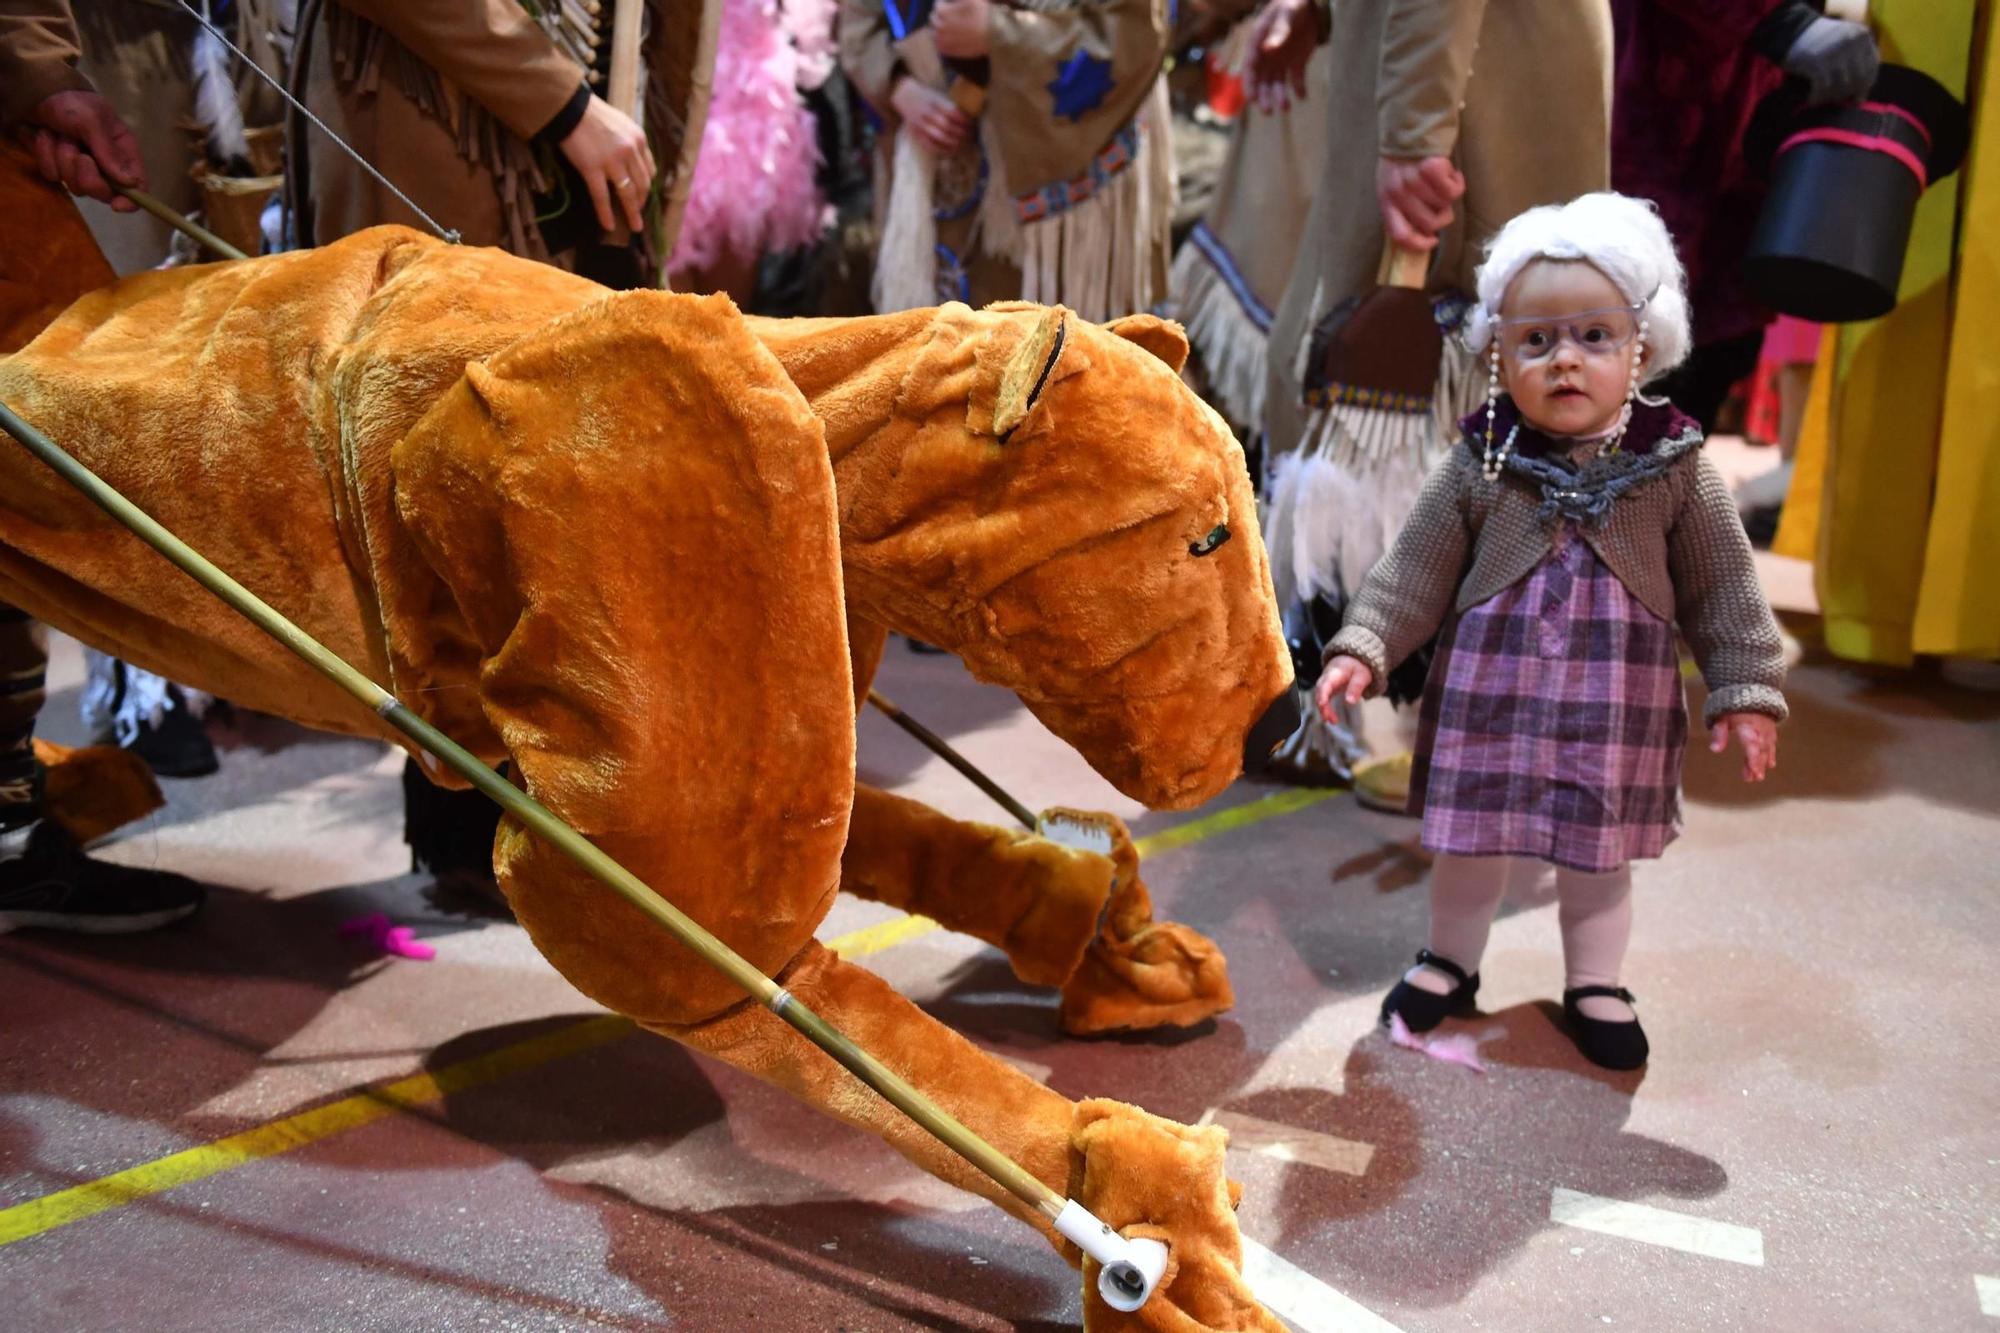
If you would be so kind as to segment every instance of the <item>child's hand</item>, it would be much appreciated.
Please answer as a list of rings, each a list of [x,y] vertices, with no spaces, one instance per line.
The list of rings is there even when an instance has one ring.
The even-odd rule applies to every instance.
[[[1365,664],[1351,656],[1341,655],[1333,658],[1326,666],[1315,690],[1316,705],[1322,717],[1330,724],[1337,724],[1338,720],[1333,710],[1333,699],[1342,693],[1350,706],[1358,704],[1366,694],[1373,682],[1372,670]]]
[[[1719,754],[1725,752],[1730,736],[1734,737],[1744,752],[1743,778],[1749,782],[1761,782],[1777,764],[1777,726],[1774,720],[1763,714],[1747,712],[1734,712],[1722,715],[1711,730],[1711,751]]]

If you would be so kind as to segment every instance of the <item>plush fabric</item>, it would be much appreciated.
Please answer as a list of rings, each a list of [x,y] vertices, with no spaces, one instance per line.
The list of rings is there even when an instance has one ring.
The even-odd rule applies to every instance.
[[[682,222],[668,266],[674,272],[709,269],[728,258],[751,264],[767,251],[784,251],[813,243],[826,228],[832,215],[817,179],[823,166],[814,115],[800,95],[804,74],[802,53],[786,29],[791,12],[774,0],[722,0],[710,105]]]
[[[25,149],[11,140],[0,140],[0,355],[19,349],[78,297],[112,281],[114,274],[80,215],[60,189],[40,180]]]
[[[1128,830],[1110,815],[1056,810],[1048,813],[1109,828],[1114,841],[1111,856],[1065,847],[1026,831],[953,820],[920,803],[858,785],[842,868],[842,890],[931,918],[950,929],[975,936],[1006,953],[1017,977],[1032,984],[1061,987],[1061,1023],[1073,1036],[1167,1025],[1190,1026],[1225,1010],[1234,1002],[1225,961],[1212,941],[1180,923],[1156,922]]]
[[[1162,807],[1205,801],[1236,775],[1243,734],[1289,679],[1241,449],[1173,373],[1185,345],[1171,326],[1143,317],[1103,329],[1039,307],[922,311],[864,320],[746,321],[726,299],[603,289],[498,251],[446,247],[402,228],[377,228],[314,251],[138,276],[84,298],[0,369],[0,397],[272,604],[487,761],[510,760],[529,791],[738,951],[1058,1190],[1076,1171],[1073,1104],[975,1047],[812,938],[845,874],[882,897],[950,910],[940,865],[1016,894],[1019,916],[982,921],[960,887],[959,917],[999,939],[1035,976],[1068,977],[1077,953],[1107,956],[1113,979],[1083,998],[1090,1013],[1227,993],[1196,941],[1153,924],[1130,857],[1082,857],[940,820],[854,786],[855,708],[887,627],[951,648],[981,677],[1008,687],[1126,794]],[[0,448],[0,598],[162,675],[317,727],[382,736],[383,724],[136,542],[16,447]],[[518,917],[549,960],[586,995],[882,1136],[930,1171],[992,1197],[993,1188],[625,904],[508,820],[496,838],[495,868]],[[1190,1237],[1190,1274],[1148,1312],[1211,1310],[1230,1274],[1204,1258],[1234,1226],[1204,1160],[1161,1154],[1144,1138],[1091,1149],[1093,1189],[1128,1171],[1173,1194],[1164,1226]],[[1085,907],[1107,902],[1104,927],[1078,943]]]
[[[1106,1305],[1097,1291],[1095,1264],[1085,1265],[1085,1328],[1094,1332],[1114,1330],[1154,1333],[1199,1333],[1208,1329],[1283,1333],[1285,1326],[1261,1306],[1242,1278],[1241,1240],[1233,1216],[1241,1190],[1222,1173],[1227,1133],[1217,1126],[1189,1127],[1111,1100],[1091,1099],[1078,1106],[1071,1136],[1075,1151],[1069,1192],[1104,1222],[1131,1238],[1154,1238],[1169,1244],[1169,1264],[1154,1298],[1138,1312],[1123,1315]]]
[[[35,758],[47,770],[43,812],[80,845],[86,845],[164,806],[164,799],[156,779],[142,758],[117,746],[64,747],[38,738],[33,742]]]
[[[1170,324],[1141,314],[1098,328],[1055,309],[1003,302],[978,313],[957,305],[858,320],[747,320],[821,417],[841,503],[842,564],[851,612],[955,652],[979,678],[1008,688],[1115,786],[1151,807],[1184,808],[1209,798],[1240,769],[1239,739],[1288,678],[1244,456],[1222,420],[1177,380],[1186,342]],[[1223,524],[1233,537],[1204,559],[1188,549]],[[1173,353],[1172,361],[1137,351],[1140,340]]]
[[[1138,872],[1138,857],[1121,822],[1113,855],[1118,872],[1111,897],[1078,967],[1062,985],[1060,1014],[1063,1028],[1075,1036],[1168,1025],[1191,1026],[1233,1006],[1234,998],[1224,957],[1215,943],[1182,923],[1154,921],[1150,896]]]

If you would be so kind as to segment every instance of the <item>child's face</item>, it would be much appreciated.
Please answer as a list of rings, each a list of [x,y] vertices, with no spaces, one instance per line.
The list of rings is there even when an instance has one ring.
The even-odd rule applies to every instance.
[[[1567,436],[1594,435],[1614,426],[1632,384],[1635,358],[1642,348],[1636,337],[1639,316],[1607,276],[1588,262],[1539,259],[1526,266],[1505,293],[1495,335],[1500,344],[1503,381],[1526,422],[1550,434]]]

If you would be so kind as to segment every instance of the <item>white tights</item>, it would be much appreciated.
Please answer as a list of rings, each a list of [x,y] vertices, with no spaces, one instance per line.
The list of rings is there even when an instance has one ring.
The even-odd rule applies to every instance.
[[[1558,866],[1556,879],[1567,988],[1597,985],[1616,987],[1630,937],[1632,917],[1630,868],[1592,874]],[[1513,858],[1440,855],[1435,859],[1430,888],[1430,951],[1462,967],[1469,974],[1477,971],[1509,879]],[[1584,1016],[1607,1021],[1630,1021],[1634,1013],[1623,1001],[1606,997],[1588,997],[1578,1002]],[[1408,973],[1410,983],[1439,994],[1450,992],[1456,982],[1434,969],[1421,966]]]

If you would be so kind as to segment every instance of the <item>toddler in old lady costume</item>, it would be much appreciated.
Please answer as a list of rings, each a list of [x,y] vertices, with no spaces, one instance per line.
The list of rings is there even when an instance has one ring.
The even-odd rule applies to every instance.
[[[1488,406],[1462,422],[1462,439],[1432,473],[1392,549],[1367,576],[1331,646],[1316,695],[1320,710],[1378,691],[1388,671],[1438,631],[1441,643],[1423,699],[1410,801],[1434,860],[1429,947],[1385,999],[1381,1015],[1421,1032],[1473,1005],[1480,962],[1514,857],[1554,863],[1566,968],[1564,1011],[1581,1051],[1600,1066],[1627,1070],[1645,1063],[1649,1046],[1618,980],[1631,929],[1631,860],[1658,856],[1681,829],[1679,790],[1688,727],[1674,631],[1684,634],[1710,689],[1704,718],[1714,751],[1739,742],[1746,781],[1761,781],[1776,762],[1776,724],[1785,718],[1783,645],[1726,484],[1702,451],[1700,430],[1668,402],[1643,395],[1642,386],[1672,369],[1689,349],[1689,313],[1672,240],[1650,204],[1602,192],[1520,214],[1497,235],[1480,273],[1467,335],[1489,358]]]

